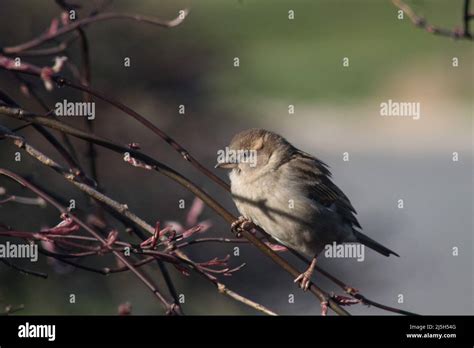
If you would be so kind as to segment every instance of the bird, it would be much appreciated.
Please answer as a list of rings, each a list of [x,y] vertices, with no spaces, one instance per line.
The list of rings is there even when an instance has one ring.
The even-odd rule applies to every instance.
[[[264,129],[252,128],[237,133],[219,157],[215,167],[230,170],[229,176],[232,198],[241,216],[231,227],[235,230],[252,223],[262,228],[274,239],[285,246],[311,258],[310,266],[293,281],[306,291],[309,287],[318,256],[326,246],[335,243],[360,243],[385,256],[399,255],[361,232],[362,228],[356,217],[356,211],[346,195],[332,180],[329,166],[317,158],[295,147],[280,135]]]

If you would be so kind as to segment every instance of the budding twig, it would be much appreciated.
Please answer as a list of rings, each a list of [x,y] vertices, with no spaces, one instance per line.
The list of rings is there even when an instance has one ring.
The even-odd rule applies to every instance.
[[[414,25],[425,30],[430,33],[437,35],[450,37],[454,39],[460,39],[473,40],[473,36],[470,32],[469,23],[472,18],[469,14],[469,10],[470,0],[464,0],[462,21],[463,21],[463,29],[447,29],[438,27],[430,24],[422,17],[417,15],[413,9],[407,4],[401,0],[392,0],[392,3],[406,14]]]
[[[188,10],[183,10],[183,12],[174,19],[168,21],[142,15],[122,13],[117,13],[111,12],[90,16],[80,20],[73,21],[66,25],[52,32],[48,30],[38,37],[17,46],[4,47],[2,51],[7,54],[11,54],[20,53],[39,46],[46,42],[50,41],[70,32],[74,31],[78,28],[82,28],[96,22],[117,19],[127,19],[168,28],[174,27],[182,23],[188,13]]]

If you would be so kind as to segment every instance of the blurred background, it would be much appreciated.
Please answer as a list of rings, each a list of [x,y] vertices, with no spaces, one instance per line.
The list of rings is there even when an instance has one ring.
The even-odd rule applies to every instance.
[[[473,160],[473,42],[435,36],[413,26],[409,19],[397,20],[397,10],[390,1],[232,0],[114,1],[105,10],[127,12],[173,19],[181,8],[190,8],[190,14],[180,27],[166,29],[126,20],[100,22],[85,28],[90,42],[93,86],[136,110],[177,140],[209,169],[216,163],[217,150],[225,147],[237,131],[257,126],[280,133],[296,146],[330,164],[335,183],[350,197],[366,234],[399,253],[401,258],[387,258],[366,249],[365,260],[321,258],[318,264],[377,302],[424,314],[473,314]],[[61,269],[59,273],[43,256],[37,263],[28,267],[50,274],[47,280],[24,275],[0,265],[0,306],[25,304],[22,314],[116,314],[119,303],[130,301],[133,314],[162,314],[162,309],[150,292],[129,273],[121,273],[106,277],[76,269]],[[183,222],[194,196],[160,174],[130,167],[117,154],[98,148],[98,180],[109,195],[127,206],[152,225],[157,220]],[[231,277],[220,278],[228,287],[282,314],[320,314],[320,306],[313,296],[300,291],[289,276],[252,246],[239,244],[240,256],[231,258],[230,265],[247,264]],[[237,214],[230,196],[198,172],[157,136],[110,105],[96,100],[95,133],[123,144],[139,142],[143,151],[181,172]],[[0,47],[23,43],[47,29],[53,17],[61,13],[54,1],[0,0]],[[244,306],[218,294],[212,285],[195,275],[185,277],[169,266],[179,293],[185,294],[184,311],[188,314],[256,314]],[[12,160],[17,149],[4,140],[0,144],[0,166],[30,178],[67,200],[74,198],[81,210],[92,209],[84,196],[61,177],[24,154],[20,163]],[[0,222],[20,230],[33,231],[59,223],[59,215],[53,207],[37,208],[13,203],[0,204]],[[432,1],[408,1],[415,11],[440,27],[454,28],[461,25],[462,0]],[[421,103],[421,119],[380,116],[380,103],[390,100]],[[41,111],[37,104],[20,93],[17,81],[11,74],[0,70],[0,87],[28,110]],[[232,253],[234,245],[202,244],[186,250],[197,262]],[[79,101],[82,95],[65,87],[47,93],[38,80],[31,79],[50,106],[64,99]],[[229,227],[212,211],[206,208],[200,219],[211,219],[214,225],[205,235],[231,237]],[[20,131],[29,142],[61,162],[61,158],[32,128]],[[3,177],[0,183],[10,194],[33,196]],[[360,305],[348,309],[352,314],[390,314]],[[82,164],[87,167],[85,143],[73,140]],[[325,290],[340,292],[318,273],[313,280]],[[76,41],[68,51],[73,62],[81,63]],[[76,0],[85,13],[101,2]],[[36,65],[52,65],[51,58],[27,58]],[[21,124],[0,115],[0,122],[12,128]],[[84,129],[84,119],[70,118],[64,121]],[[302,271],[303,265],[289,255],[283,254]],[[162,284],[158,269],[150,268],[158,282]],[[76,294],[76,304],[69,304],[69,294]],[[130,57],[131,67],[124,67],[124,57]],[[186,201],[186,209],[179,209],[179,199]],[[112,257],[96,263],[114,264]],[[288,10],[294,10],[294,20],[288,20]],[[349,67],[343,67],[343,57],[349,57]],[[459,67],[453,67],[452,58],[459,58]],[[185,105],[185,115],[178,113],[180,104]],[[288,114],[288,105],[294,105],[295,114]],[[404,209],[397,208],[399,198],[404,200]],[[453,152],[459,153],[459,161],[453,162]],[[234,67],[234,58],[239,57],[240,67]],[[459,248],[459,256],[453,256],[453,247]],[[294,304],[287,301],[290,294],[294,294]],[[349,161],[342,160],[345,152],[349,152]],[[227,174],[215,171],[227,181]]]

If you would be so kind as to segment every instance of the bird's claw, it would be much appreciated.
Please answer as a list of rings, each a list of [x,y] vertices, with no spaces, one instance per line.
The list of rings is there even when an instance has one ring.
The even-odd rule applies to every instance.
[[[299,277],[295,278],[294,283],[299,283],[299,286],[305,291],[307,291],[310,285],[311,281],[312,272],[310,272],[306,271],[298,276]]]
[[[294,283],[299,283],[300,287],[305,291],[307,291],[310,286],[311,282],[311,278],[315,268],[317,260],[315,256],[312,260],[310,265],[307,270],[299,275],[294,281]]]
[[[242,237],[241,236],[241,231],[244,230],[249,230],[249,229],[253,224],[252,220],[241,215],[238,219],[231,224],[231,231],[235,233],[238,238]]]

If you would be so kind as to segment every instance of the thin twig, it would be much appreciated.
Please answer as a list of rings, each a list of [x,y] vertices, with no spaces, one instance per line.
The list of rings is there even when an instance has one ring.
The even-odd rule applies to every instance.
[[[56,55],[65,52],[71,43],[72,43],[76,40],[78,36],[77,35],[73,36],[72,36],[61,42],[56,46],[48,47],[49,48],[31,50],[25,51],[21,51],[21,57],[25,57],[32,56],[30,57],[47,56]],[[7,55],[9,53],[3,52]],[[14,53],[9,54],[13,56]]]
[[[49,278],[48,277],[48,275],[44,273],[31,270],[18,266],[14,264],[3,258],[0,258],[0,262],[1,262],[7,266],[21,273],[28,275],[30,275],[45,279]]]
[[[263,306],[240,295],[227,288],[224,284],[220,283],[217,284],[217,285],[219,293],[223,293],[232,298],[240,302],[247,304],[248,306],[256,308],[267,315],[276,316],[277,314]]]
[[[11,305],[6,306],[4,310],[0,315],[9,315],[22,310],[25,308],[23,304],[20,305],[15,307]]]
[[[48,30],[36,38],[22,44],[3,48],[3,52],[7,54],[20,53],[23,51],[29,50],[49,41],[68,33],[74,31],[78,28],[82,28],[96,22],[117,19],[127,19],[168,28],[174,27],[182,23],[188,12],[188,10],[184,10],[183,15],[179,15],[175,19],[167,21],[151,17],[134,14],[120,13],[115,13],[113,12],[95,15],[79,20],[74,21],[60,28],[56,32],[50,33]]]
[[[464,0],[463,13],[463,29],[449,29],[441,28],[427,23],[424,17],[418,16],[412,8],[402,0],[392,0],[393,4],[407,15],[412,23],[416,26],[423,29],[428,32],[437,35],[450,37],[454,39],[461,39],[472,40],[473,38],[469,30],[469,22],[471,18],[469,14],[469,4],[470,0]]]
[[[464,35],[472,39],[472,36],[470,30],[470,20],[473,18],[472,15],[470,15],[469,11],[470,7],[470,0],[464,0],[463,11],[463,31]]]
[[[0,202],[0,204],[4,204],[8,202],[13,202],[21,204],[30,205],[35,205],[40,207],[44,207],[46,204],[44,200],[39,197],[32,198],[28,197],[24,197],[15,195],[6,195],[6,197],[5,198],[0,196],[1,197]]]

